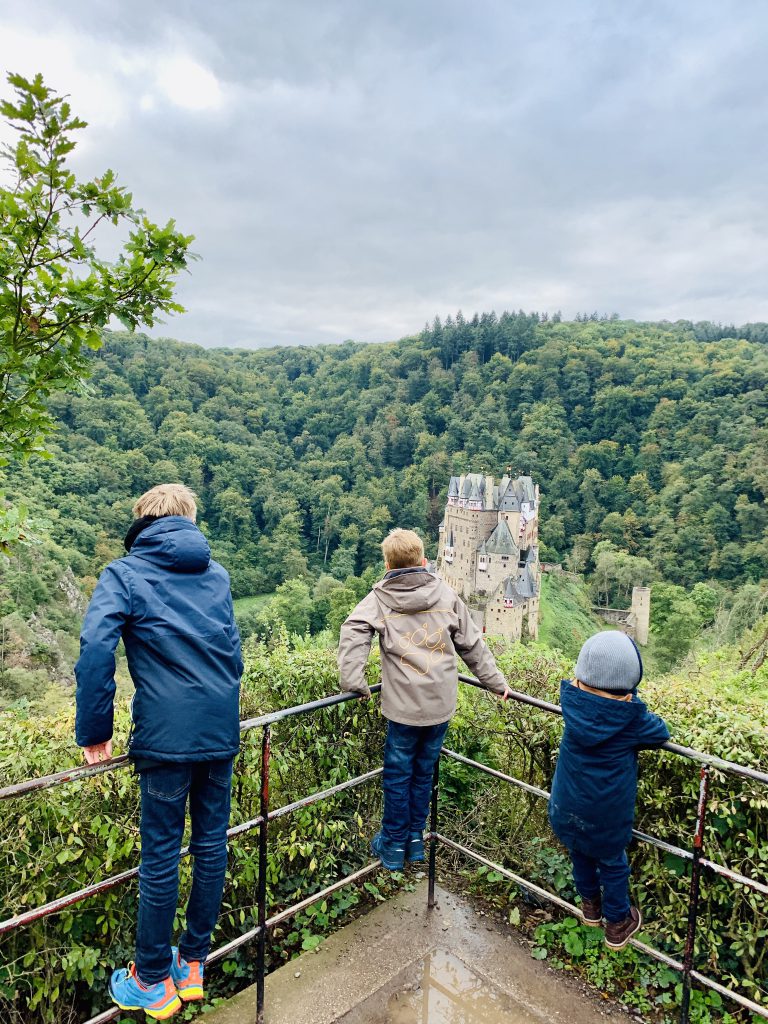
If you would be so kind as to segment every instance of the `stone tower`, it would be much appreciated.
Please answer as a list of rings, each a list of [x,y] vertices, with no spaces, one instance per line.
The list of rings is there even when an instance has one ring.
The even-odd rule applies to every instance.
[[[641,587],[635,586],[632,592],[632,601],[629,615],[627,619],[627,625],[633,628],[635,641],[639,645],[647,646],[649,635],[650,607],[651,588],[647,587]]]

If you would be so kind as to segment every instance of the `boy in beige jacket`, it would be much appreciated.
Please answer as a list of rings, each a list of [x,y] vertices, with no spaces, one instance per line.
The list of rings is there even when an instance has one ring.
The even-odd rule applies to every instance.
[[[424,861],[423,833],[429,808],[433,771],[451,718],[456,708],[458,684],[457,653],[486,688],[505,699],[508,687],[465,604],[449,586],[427,570],[422,540],[410,530],[394,529],[382,543],[386,575],[352,611],[341,628],[338,658],[341,690],[370,697],[364,673],[374,633],[379,635],[382,682],[382,713],[388,721],[383,774],[384,808],[381,828],[371,843],[373,852],[389,870],[402,870],[405,861]]]

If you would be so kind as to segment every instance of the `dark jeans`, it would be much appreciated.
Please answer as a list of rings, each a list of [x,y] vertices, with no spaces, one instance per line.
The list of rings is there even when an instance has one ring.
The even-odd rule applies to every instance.
[[[169,977],[171,962],[171,935],[177,907],[179,882],[178,870],[188,796],[192,823],[190,849],[194,859],[192,887],[186,913],[186,929],[179,942],[181,955],[188,960],[205,960],[221,903],[227,862],[227,831],[230,813],[232,759],[184,764],[169,763],[149,768],[140,774],[142,851],[139,873],[139,909],[135,959],[138,976],[146,984],[153,984]]]
[[[604,859],[592,858],[571,849],[570,854],[573,867],[573,875],[576,888],[582,898],[593,899],[599,895],[602,887],[602,901],[603,915],[608,922],[618,922],[624,920],[629,914],[630,906],[628,881],[630,870],[626,852]]]
[[[406,842],[410,833],[423,833],[429,809],[434,766],[437,760],[449,722],[431,726],[411,726],[389,721],[385,746],[383,780],[384,808],[381,832],[387,842],[400,845]]]

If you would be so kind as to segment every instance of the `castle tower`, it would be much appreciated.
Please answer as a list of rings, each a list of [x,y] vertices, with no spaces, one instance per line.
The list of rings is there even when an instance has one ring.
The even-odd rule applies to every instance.
[[[638,645],[647,645],[649,636],[650,609],[651,589],[647,587],[634,587],[632,593],[632,601],[628,623],[634,627],[634,638]]]

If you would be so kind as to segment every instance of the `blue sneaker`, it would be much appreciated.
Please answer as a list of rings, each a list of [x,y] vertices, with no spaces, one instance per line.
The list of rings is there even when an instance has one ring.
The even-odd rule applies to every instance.
[[[414,863],[425,862],[425,848],[423,834],[420,832],[414,832],[410,834],[406,850],[406,857],[409,862]]]
[[[171,968],[171,977],[182,1001],[187,1002],[204,999],[203,977],[204,973],[204,963],[198,960],[188,961],[181,957],[178,947],[173,946],[172,951],[173,956]]]
[[[405,854],[405,846],[396,845],[387,842],[380,832],[376,834],[371,842],[371,849],[375,856],[380,859],[384,867],[392,871],[400,871],[404,868]]]
[[[128,968],[119,969],[113,972],[109,986],[112,999],[123,1010],[143,1010],[149,1017],[159,1020],[164,1020],[170,1017],[180,1009],[182,1004],[171,976],[153,985],[145,985],[139,980],[134,963],[130,963]]]

